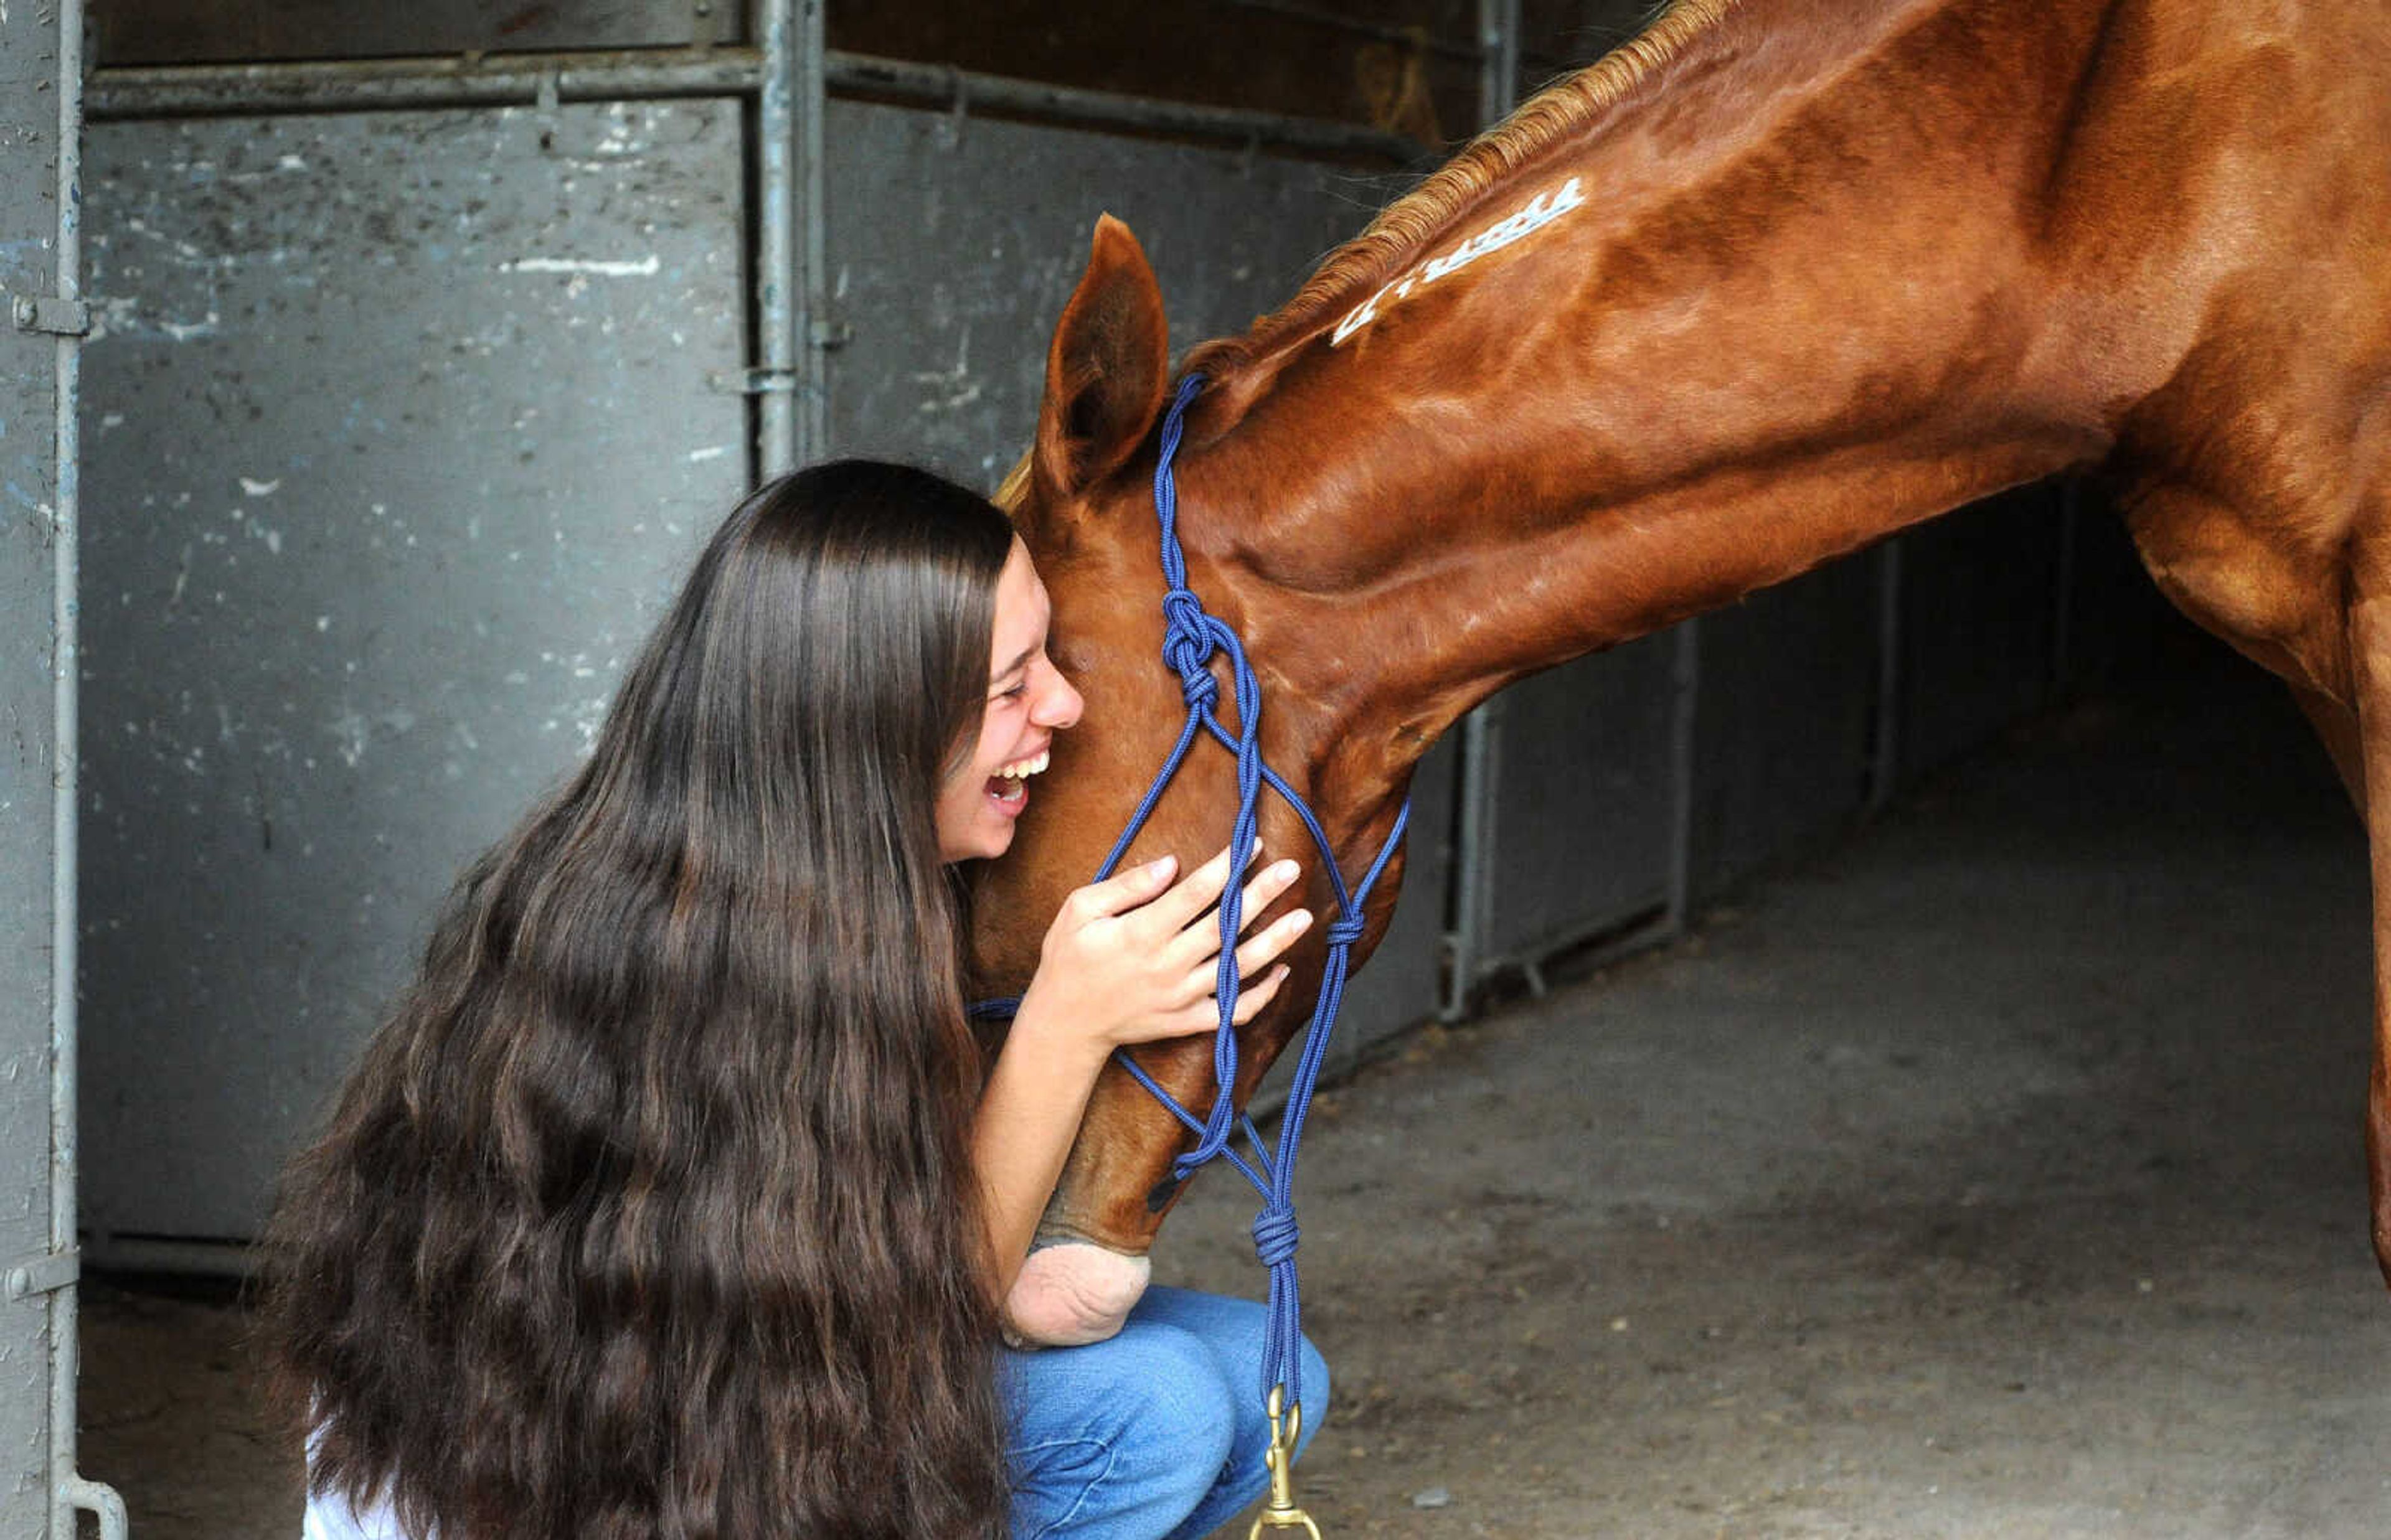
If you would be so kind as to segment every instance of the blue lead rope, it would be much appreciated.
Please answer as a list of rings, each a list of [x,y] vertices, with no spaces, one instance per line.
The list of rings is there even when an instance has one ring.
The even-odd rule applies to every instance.
[[[1189,714],[1178,740],[1095,876],[1097,882],[1112,876],[1201,732],[1235,754],[1239,802],[1231,840],[1231,878],[1219,903],[1218,1023],[1214,1040],[1215,1097],[1208,1113],[1201,1118],[1180,1103],[1124,1051],[1116,1059],[1170,1113],[1199,1136],[1196,1146],[1173,1161],[1172,1176],[1181,1181],[1215,1158],[1226,1160],[1264,1199],[1252,1228],[1258,1257],[1270,1272],[1268,1327],[1262,1363],[1262,1396],[1283,1386],[1287,1407],[1300,1408],[1300,1299],[1295,1258],[1299,1238],[1292,1186],[1300,1137],[1351,968],[1351,952],[1365,927],[1364,904],[1408,827],[1408,798],[1381,849],[1358,884],[1349,891],[1327,835],[1303,798],[1262,761],[1259,746],[1260,689],[1234,630],[1207,611],[1186,584],[1185,558],[1176,532],[1177,492],[1173,467],[1186,411],[1202,389],[1202,375],[1183,379],[1163,423],[1154,485],[1165,577],[1163,660],[1178,674]],[[1266,784],[1299,815],[1321,853],[1338,913],[1325,931],[1327,952],[1321,986],[1284,1111],[1274,1157],[1249,1118],[1241,1117],[1232,1102],[1239,1058],[1234,1019],[1241,985],[1234,954],[1243,928],[1242,876],[1253,854],[1260,789]],[[1209,666],[1215,652],[1227,655],[1237,727],[1233,735],[1215,713],[1220,686]],[[1241,1124],[1253,1149],[1254,1161],[1242,1159],[1228,1143]],[[976,1004],[974,1015],[1007,1015],[1017,1000]]]

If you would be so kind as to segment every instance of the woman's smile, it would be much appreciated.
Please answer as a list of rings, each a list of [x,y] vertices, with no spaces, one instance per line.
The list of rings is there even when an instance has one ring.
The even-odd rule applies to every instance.
[[[1016,817],[1028,802],[1027,779],[1048,768],[1051,756],[1048,749],[1042,745],[1035,751],[1002,766],[987,780],[988,794],[1000,812]]]

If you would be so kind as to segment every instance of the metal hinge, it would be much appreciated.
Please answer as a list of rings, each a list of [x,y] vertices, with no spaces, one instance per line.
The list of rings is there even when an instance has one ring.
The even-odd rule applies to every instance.
[[[740,394],[793,393],[798,390],[798,376],[793,370],[755,367],[732,373],[715,373],[708,376],[708,387],[718,393]]]
[[[756,366],[731,374],[717,373],[709,377],[709,387],[719,393],[739,394],[800,393],[807,389],[796,370]],[[808,329],[808,342],[816,351],[828,352],[846,346],[853,338],[853,327],[842,321],[821,320],[811,323]]]
[[[80,1252],[71,1249],[12,1264],[5,1272],[5,1295],[10,1301],[21,1301],[58,1291],[74,1285],[80,1277]]]
[[[90,306],[84,302],[56,297],[19,296],[13,302],[12,312],[15,324],[20,330],[55,335],[81,337],[88,334],[91,323]]]
[[[807,388],[800,380],[799,371],[759,366],[730,374],[717,373],[709,377],[709,386],[717,392],[739,394],[799,393]],[[811,321],[807,329],[807,341],[814,351],[828,352],[843,348],[854,339],[853,327],[841,319],[826,318]]]

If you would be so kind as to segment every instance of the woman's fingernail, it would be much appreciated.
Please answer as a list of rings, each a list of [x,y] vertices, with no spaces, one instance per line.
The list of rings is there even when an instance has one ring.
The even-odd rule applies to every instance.
[[[1291,913],[1284,922],[1290,930],[1299,931],[1309,927],[1312,918],[1310,910],[1299,909]]]
[[[1299,868],[1297,863],[1291,859],[1281,861],[1272,867],[1268,875],[1274,879],[1281,881],[1291,881],[1298,874]]]
[[[1175,856],[1167,853],[1147,864],[1146,871],[1151,876],[1158,877],[1166,875],[1175,866]]]

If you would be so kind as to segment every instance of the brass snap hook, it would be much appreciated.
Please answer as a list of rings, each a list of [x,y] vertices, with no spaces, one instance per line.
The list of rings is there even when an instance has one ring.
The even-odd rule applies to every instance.
[[[1270,1500],[1250,1529],[1247,1540],[1260,1540],[1265,1529],[1275,1531],[1300,1530],[1312,1540],[1323,1540],[1319,1526],[1293,1499],[1292,1469],[1302,1420],[1300,1405],[1286,1410],[1283,1404],[1284,1386],[1273,1386],[1267,1400],[1272,1439],[1265,1456],[1271,1477]]]

